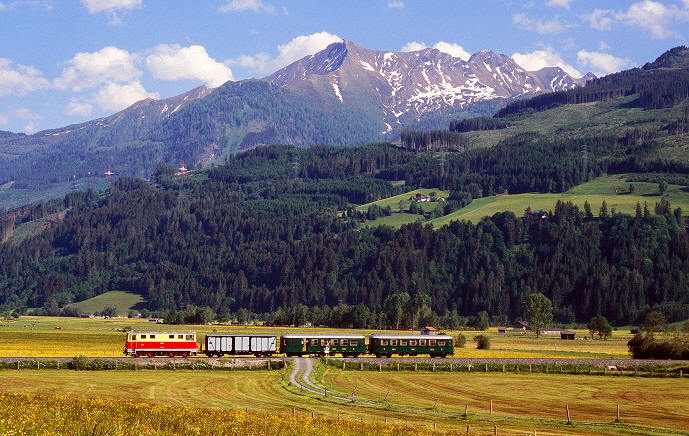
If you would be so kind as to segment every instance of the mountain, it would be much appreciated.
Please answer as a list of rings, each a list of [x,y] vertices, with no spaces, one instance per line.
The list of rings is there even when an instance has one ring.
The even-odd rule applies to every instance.
[[[358,46],[349,40],[332,44],[317,54],[306,57],[262,79],[271,83],[293,90],[325,108],[341,103],[353,110],[362,112],[381,122],[386,133],[393,132],[429,114],[459,114],[475,103],[496,99],[512,99],[547,92],[567,90],[585,84],[585,79],[575,79],[558,67],[546,68],[533,72],[525,71],[511,58],[486,50],[474,54],[466,61],[435,49],[428,48],[412,52],[390,52],[370,50]]]
[[[583,83],[558,68],[549,68],[534,72],[525,71],[509,57],[488,51],[477,52],[467,62],[434,49],[401,53],[367,50],[346,40],[331,45],[321,52],[306,57],[260,80],[231,81],[215,89],[199,87],[179,96],[160,100],[143,100],[111,116],[30,135],[0,132],[0,186],[12,180],[12,188],[44,189],[52,184],[82,179],[89,174],[101,175],[109,165],[117,176],[148,178],[160,163],[176,165],[182,160],[197,167],[225,162],[235,153],[264,144],[284,143],[305,147],[316,144],[349,145],[397,139],[402,129],[446,129],[452,119],[491,114],[512,100],[551,91],[570,89]]]

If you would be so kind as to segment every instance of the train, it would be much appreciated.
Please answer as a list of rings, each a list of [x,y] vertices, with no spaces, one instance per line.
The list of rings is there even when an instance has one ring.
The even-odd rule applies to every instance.
[[[280,335],[234,334],[207,334],[199,347],[196,332],[148,332],[128,331],[124,350],[124,355],[138,357],[186,357],[201,354],[209,357],[240,356],[270,357],[280,354],[290,357],[311,356],[327,356],[358,357],[364,353],[380,357],[429,355],[431,357],[445,357],[453,355],[454,351],[453,337],[447,335],[407,334],[400,335],[390,334],[371,334],[367,339],[365,335],[351,334],[286,334]]]

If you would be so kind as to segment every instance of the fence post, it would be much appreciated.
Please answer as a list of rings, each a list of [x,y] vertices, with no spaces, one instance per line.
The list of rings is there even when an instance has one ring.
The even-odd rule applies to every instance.
[[[497,425],[494,425],[494,436],[498,436],[498,430]]]
[[[464,417],[467,417],[468,415],[468,404],[466,404],[465,407],[464,413]]]
[[[568,425],[571,424],[570,415],[569,407],[570,406],[566,405],[566,409],[567,423]]]
[[[493,402],[494,401],[490,400],[490,415],[494,414],[493,413]]]
[[[619,422],[620,420],[620,408],[619,403],[616,408],[616,422]]]

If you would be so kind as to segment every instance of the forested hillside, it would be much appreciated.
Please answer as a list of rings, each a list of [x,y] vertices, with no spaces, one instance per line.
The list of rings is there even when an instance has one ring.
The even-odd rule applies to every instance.
[[[31,205],[0,220],[0,309],[25,312],[30,308],[52,314],[74,313],[68,305],[114,289],[144,295],[150,310],[210,314],[226,320],[231,313],[254,314],[283,323],[370,327],[413,327],[423,324],[454,326],[482,311],[501,325],[522,317],[522,305],[527,294],[539,291],[552,300],[557,322],[584,322],[599,314],[619,325],[640,321],[651,309],[662,311],[671,321],[689,318],[689,245],[686,212],[674,207],[662,190],[669,183],[689,188],[689,166],[684,155],[689,133],[689,110],[682,72],[687,50],[679,47],[643,68],[603,78],[580,91],[540,97],[516,104],[495,121],[485,118],[451,123],[450,131],[404,132],[401,144],[382,143],[348,147],[271,145],[227,156],[224,165],[211,166],[180,176],[172,166],[158,165],[151,182],[129,177],[116,178],[106,192],[76,191],[59,200]],[[522,214],[499,213],[474,223],[456,222],[438,229],[423,225],[426,219],[447,215],[481,197],[531,192],[560,193],[603,174],[627,174],[629,180],[659,183],[659,194],[638,205],[634,216],[620,214],[602,204],[585,204],[583,209],[559,202],[552,211],[526,211]],[[251,125],[251,112],[226,111],[223,120],[212,118],[202,105],[188,105],[168,128],[151,132],[181,154],[186,147],[213,150],[210,143],[182,144],[181,137],[205,137],[195,133],[229,124]],[[407,192],[419,187],[450,191],[449,197],[426,209],[415,204],[356,211],[356,206]],[[413,213],[419,221],[398,229],[361,227],[360,223],[395,213]],[[307,108],[296,114],[274,107],[275,117],[304,116],[305,132],[327,131],[329,124],[312,118]],[[258,89],[255,106],[265,103],[264,94],[284,92],[259,82],[240,85]],[[486,136],[495,142],[489,147],[475,146]],[[44,225],[28,232],[25,226],[44,219]],[[240,103],[220,96],[223,105]],[[292,132],[282,131],[280,138],[288,141]],[[178,139],[174,129],[188,129]]]
[[[482,310],[502,321],[519,318],[525,295],[538,290],[553,300],[558,321],[570,322],[601,314],[620,324],[634,321],[652,306],[662,305],[671,317],[687,316],[689,298],[689,241],[680,212],[666,203],[641,209],[637,217],[592,213],[562,203],[547,217],[503,213],[477,223],[455,223],[437,230],[419,223],[400,228],[356,229],[360,217],[350,206],[405,192],[384,178],[396,172],[418,181],[435,160],[435,154],[406,151],[388,144],[341,148],[317,147],[307,150],[286,146],[261,147],[239,155],[226,165],[179,177],[171,167],[159,167],[156,186],[130,177],[116,181],[103,196],[87,191],[67,195],[68,215],[59,225],[17,245],[8,242],[0,246],[0,304],[7,308],[43,307],[49,313],[60,313],[62,306],[114,289],[143,294],[153,311],[208,306],[215,314],[244,310],[289,321],[297,308],[311,321],[341,326],[356,325],[412,325],[475,315]],[[450,209],[491,187],[491,172],[512,174],[495,187],[517,190],[541,185],[549,165],[556,176],[580,151],[577,146],[548,149],[529,140],[532,147],[513,145],[472,153],[455,153],[448,156],[452,171],[443,182],[454,193],[445,206]],[[466,178],[458,176],[465,164],[476,176]],[[524,166],[526,162],[541,162],[542,166]]]

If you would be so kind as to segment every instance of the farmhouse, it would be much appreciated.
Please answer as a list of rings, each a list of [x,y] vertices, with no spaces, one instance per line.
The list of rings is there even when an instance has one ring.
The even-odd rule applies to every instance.
[[[423,335],[435,335],[437,334],[437,330],[433,327],[427,326],[428,327],[423,327],[420,332]]]
[[[517,321],[514,325],[513,323],[513,328],[519,330],[531,330],[531,328],[527,321]]]

